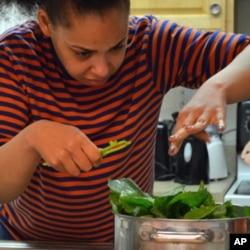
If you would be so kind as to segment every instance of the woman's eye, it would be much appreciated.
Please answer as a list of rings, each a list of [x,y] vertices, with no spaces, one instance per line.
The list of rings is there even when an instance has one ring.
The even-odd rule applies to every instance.
[[[113,48],[114,52],[115,51],[119,50],[124,49],[125,45],[121,44],[122,45],[119,45]]]
[[[87,51],[76,51],[76,55],[77,55],[81,57],[86,57],[90,55],[91,53]]]

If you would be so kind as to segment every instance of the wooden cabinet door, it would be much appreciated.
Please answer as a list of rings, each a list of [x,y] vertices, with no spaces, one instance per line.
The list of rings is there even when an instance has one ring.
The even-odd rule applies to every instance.
[[[168,19],[176,22],[182,25],[186,25],[192,27],[206,30],[210,29],[215,30],[225,30],[226,20],[225,22],[226,12],[226,0],[131,0],[131,14],[141,16],[147,14],[152,14],[160,18]]]

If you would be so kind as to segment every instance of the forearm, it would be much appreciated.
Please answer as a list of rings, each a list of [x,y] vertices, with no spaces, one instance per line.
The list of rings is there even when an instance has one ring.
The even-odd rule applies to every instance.
[[[226,99],[227,104],[235,103],[242,101],[246,99],[250,99],[250,46],[248,46],[225,68],[221,71],[209,79],[201,88],[208,89],[216,91],[220,91],[222,96],[224,95]],[[204,90],[204,94],[206,94],[205,92]]]
[[[25,189],[29,183],[34,171],[39,163],[41,158],[40,157],[30,144],[27,137],[30,127],[27,127],[16,136],[4,145],[0,147],[0,204],[14,199],[18,197]]]
[[[176,154],[181,146],[183,140],[188,136],[192,134],[203,140],[209,140],[208,136],[204,131],[208,124],[215,124],[221,132],[225,129],[226,111],[226,105],[242,101],[246,99],[250,99],[250,46],[248,46],[225,68],[210,78],[203,84],[179,114],[177,122],[175,127],[174,136],[169,138],[171,144],[169,153],[172,155]]]

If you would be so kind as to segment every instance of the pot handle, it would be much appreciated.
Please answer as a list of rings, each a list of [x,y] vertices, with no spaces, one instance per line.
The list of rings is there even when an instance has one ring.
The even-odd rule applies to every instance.
[[[225,241],[226,235],[220,230],[217,232],[213,230],[209,229],[205,230],[195,230],[186,232],[182,231],[166,230],[153,229],[151,228],[147,227],[143,229],[141,228],[140,232],[139,232],[141,240],[148,241],[153,241],[165,243],[205,243],[213,241],[214,242],[221,242]]]

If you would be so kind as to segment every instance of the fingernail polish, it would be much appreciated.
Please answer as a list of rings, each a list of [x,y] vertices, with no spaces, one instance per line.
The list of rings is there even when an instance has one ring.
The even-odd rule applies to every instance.
[[[225,124],[223,119],[219,119],[218,125],[218,129],[221,131],[225,129]]]
[[[171,154],[171,155],[175,153],[176,149],[176,147],[172,145],[171,145],[169,149],[169,154]]]
[[[174,135],[170,135],[169,138],[171,139],[175,139],[177,137]]]
[[[184,128],[188,131],[189,131],[193,129],[193,126],[191,125],[189,125]]]

